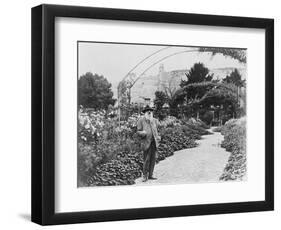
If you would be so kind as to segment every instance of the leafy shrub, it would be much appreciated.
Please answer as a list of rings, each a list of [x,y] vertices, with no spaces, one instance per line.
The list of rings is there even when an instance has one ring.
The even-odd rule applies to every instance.
[[[204,129],[209,129],[210,128],[209,125],[208,125],[203,121],[199,119],[197,119],[196,122],[197,125]]]
[[[214,128],[211,130],[214,132],[221,132],[222,131],[222,127],[220,126],[218,126]]]
[[[207,111],[202,115],[200,117],[205,124],[210,125],[213,119],[213,112],[209,111]]]
[[[222,128],[222,134],[224,135],[224,139],[222,145],[226,150],[231,152],[228,162],[224,169],[224,171],[219,180],[240,180],[244,178],[246,174],[246,161],[247,163],[246,154],[246,118],[241,118],[237,120],[233,119],[227,122]]]
[[[237,119],[231,119],[227,121],[222,127],[221,131],[223,135],[225,135],[231,131],[231,129],[233,129],[236,125]]]
[[[181,121],[175,117],[173,116],[167,116],[165,119],[160,122],[160,126],[164,128],[167,128],[176,126],[181,125]]]
[[[200,132],[197,131],[199,130],[193,129],[189,126],[183,125],[181,127],[183,132],[184,132],[185,135],[190,137],[190,138],[198,140],[201,139],[201,136]]]
[[[123,121],[119,124],[117,117],[106,117],[106,113],[103,111],[86,111],[84,110],[79,112],[78,135],[79,136],[78,143],[78,185],[81,186],[87,185],[89,180],[99,167],[99,166],[117,158],[119,153],[124,152],[132,152],[139,151],[138,138],[136,134],[136,124],[139,116],[135,114],[128,118],[128,121]]]
[[[195,132],[201,136],[202,135],[206,135],[211,134],[207,129],[206,131],[206,127],[209,127],[200,120],[198,120],[198,121],[193,118],[192,118],[188,120],[183,122],[184,125],[191,129]]]

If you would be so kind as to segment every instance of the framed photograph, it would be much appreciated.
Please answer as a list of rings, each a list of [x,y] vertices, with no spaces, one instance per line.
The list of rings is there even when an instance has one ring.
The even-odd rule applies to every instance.
[[[40,5],[32,9],[32,221],[42,225],[186,216],[273,210],[274,204],[274,20],[270,19],[116,9],[51,5]]]

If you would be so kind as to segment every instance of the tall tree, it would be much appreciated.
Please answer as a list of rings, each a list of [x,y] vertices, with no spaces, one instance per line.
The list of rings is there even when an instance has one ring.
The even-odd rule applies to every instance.
[[[96,74],[92,74],[91,72],[87,72],[86,74],[82,75],[78,81],[78,86],[79,104],[87,108],[102,109],[107,109],[109,105],[114,105],[115,101],[115,99],[113,99],[113,93],[111,89],[111,85],[104,76]]]
[[[186,73],[187,80],[182,80],[181,84],[179,85],[182,87],[186,86],[190,84],[202,82],[208,81],[212,81],[213,77],[213,74],[209,74],[209,70],[204,64],[199,62],[200,63],[195,63],[193,67],[189,70],[187,74]]]
[[[167,102],[167,97],[165,93],[161,91],[156,91],[155,94],[154,104],[156,108],[156,110],[158,109],[162,109],[163,105]]]
[[[227,83],[231,83],[237,86],[237,87],[241,87],[244,86],[245,82],[245,80],[242,80],[242,77],[238,70],[239,69],[233,69],[235,70],[231,72],[229,76],[226,76],[223,80],[223,82]]]
[[[165,93],[161,91],[156,91],[155,94],[154,104],[155,106],[155,114],[161,121],[166,115],[164,109],[163,111],[163,106],[167,101],[167,97]]]

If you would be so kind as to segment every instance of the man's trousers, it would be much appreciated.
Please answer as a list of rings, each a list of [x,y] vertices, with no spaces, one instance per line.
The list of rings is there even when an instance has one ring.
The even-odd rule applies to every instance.
[[[143,151],[143,176],[150,177],[154,176],[153,175],[153,172],[156,160],[156,144],[154,138],[153,139],[149,147],[147,150]]]

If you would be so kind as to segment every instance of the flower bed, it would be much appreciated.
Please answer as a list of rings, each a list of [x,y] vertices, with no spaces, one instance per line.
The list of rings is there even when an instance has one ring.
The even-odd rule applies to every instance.
[[[135,179],[142,175],[143,156],[141,151],[121,151],[116,154],[116,158],[109,161],[103,164],[98,165],[94,171],[84,178],[87,182],[83,186],[93,186],[116,185],[127,185],[134,184]],[[171,128],[168,128],[163,135],[164,136],[160,143],[157,154],[156,163],[172,155],[175,151],[186,148],[191,148],[196,146],[195,140],[188,137],[184,135],[183,131],[179,128],[175,130]]]
[[[247,161],[246,154],[246,118],[242,118],[238,120],[233,119],[227,122],[222,128],[221,132],[224,136],[224,140],[222,143],[222,147],[231,152],[228,162],[224,169],[224,171],[219,180],[229,181],[227,180],[242,180],[246,175],[247,169],[246,165]]]
[[[135,179],[141,176],[142,172],[143,160],[142,150],[140,152],[138,136],[136,134],[136,124],[139,116],[134,115],[127,120],[127,122],[122,122],[121,126],[118,126],[117,121],[112,119],[108,122],[104,120],[104,128],[106,127],[107,134],[103,135],[105,130],[99,132],[101,133],[96,139],[96,141],[85,142],[82,138],[79,143],[79,153],[78,157],[79,167],[79,186],[93,186],[116,185],[127,185],[134,184]],[[156,159],[156,163],[172,155],[175,151],[187,148],[191,148],[197,145],[195,140],[201,138],[197,126],[190,126],[183,125],[181,121],[173,117],[169,117],[160,123],[160,134],[162,138],[159,145]],[[87,140],[93,140],[89,136]],[[196,127],[196,129],[191,128]]]

